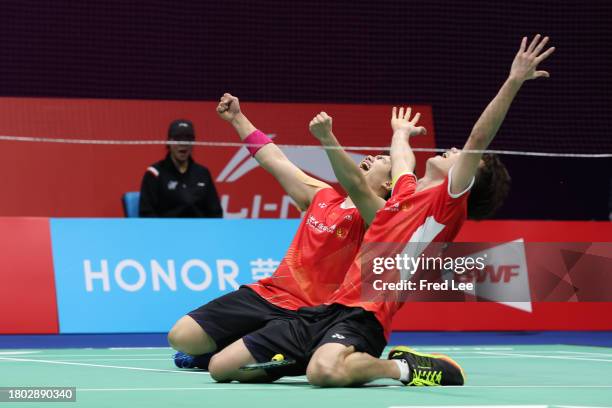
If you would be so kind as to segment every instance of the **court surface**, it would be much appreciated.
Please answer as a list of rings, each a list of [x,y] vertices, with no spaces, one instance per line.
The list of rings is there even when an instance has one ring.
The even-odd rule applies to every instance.
[[[462,364],[468,376],[465,387],[407,388],[392,380],[378,381],[365,387],[345,389],[318,389],[308,385],[305,377],[293,377],[282,379],[272,384],[216,384],[207,372],[175,369],[170,357],[173,351],[168,348],[141,348],[0,350],[0,386],[75,386],[77,390],[77,403],[52,403],[52,407],[163,407],[306,407],[310,408],[432,406],[456,407],[461,406],[550,406],[573,407],[583,406],[612,407],[612,349],[603,347],[552,345],[414,347],[422,351],[439,351],[449,354]],[[0,403],[3,406],[42,406],[34,403]]]

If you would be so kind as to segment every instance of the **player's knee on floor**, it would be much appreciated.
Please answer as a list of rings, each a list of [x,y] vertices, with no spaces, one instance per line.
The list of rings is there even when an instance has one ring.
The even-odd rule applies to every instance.
[[[319,358],[311,360],[307,368],[307,379],[311,385],[322,387],[339,387],[348,385],[350,381],[344,362],[334,361],[324,361],[324,359]]]
[[[222,353],[213,356],[210,361],[208,369],[212,379],[218,382],[225,382],[238,381],[244,383],[263,383],[272,382],[274,379],[269,378],[265,372],[260,370],[254,371],[240,371],[240,368],[236,366],[235,360],[226,358]]]
[[[218,382],[228,382],[233,380],[232,376],[235,372],[235,367],[231,367],[224,358],[222,354],[214,354],[210,360],[208,369],[212,379]]]

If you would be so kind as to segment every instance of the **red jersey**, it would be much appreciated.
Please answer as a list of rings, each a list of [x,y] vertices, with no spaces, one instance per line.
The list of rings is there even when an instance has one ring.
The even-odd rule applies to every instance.
[[[467,216],[467,200],[469,187],[461,194],[450,194],[449,185],[450,171],[448,176],[441,185],[416,192],[416,177],[411,173],[402,175],[394,187],[391,197],[383,208],[378,211],[364,238],[364,248],[370,243],[413,243],[450,242],[455,238]],[[375,302],[365,302],[361,296],[361,284],[362,280],[360,254],[358,254],[347,273],[344,281],[337,291],[331,296],[327,303],[337,303],[352,307],[361,307],[374,313],[384,329],[386,338],[388,338],[393,316],[404,303],[391,301]]]
[[[285,256],[272,276],[249,285],[252,289],[269,302],[286,309],[296,310],[301,307],[312,306],[323,304],[339,286],[343,282],[345,275],[357,253],[365,232],[365,224],[355,206],[346,208],[344,204],[345,198],[332,188],[323,188],[316,193]]]

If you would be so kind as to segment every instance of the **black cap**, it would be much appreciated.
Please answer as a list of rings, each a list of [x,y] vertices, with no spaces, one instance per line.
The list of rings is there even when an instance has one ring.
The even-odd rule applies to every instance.
[[[193,125],[191,121],[183,119],[179,119],[172,122],[169,127],[168,132],[168,139],[183,141],[191,141],[195,140],[195,133]]]

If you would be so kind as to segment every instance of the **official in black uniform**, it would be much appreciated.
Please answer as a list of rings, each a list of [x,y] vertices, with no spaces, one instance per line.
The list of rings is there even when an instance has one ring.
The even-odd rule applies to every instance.
[[[139,210],[140,217],[212,218],[223,218],[223,212],[213,180],[208,169],[194,161],[191,156],[193,146],[188,144],[168,144],[168,153],[164,159],[148,167],[142,180]],[[181,141],[195,141],[195,135],[193,124],[188,120],[176,120],[170,124],[168,132],[168,140]]]

